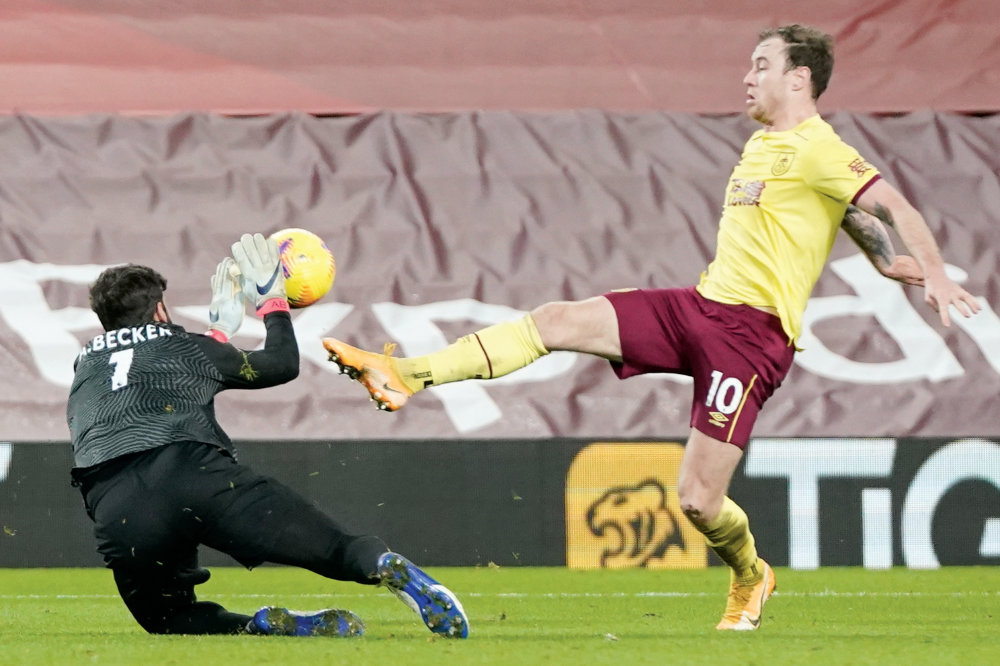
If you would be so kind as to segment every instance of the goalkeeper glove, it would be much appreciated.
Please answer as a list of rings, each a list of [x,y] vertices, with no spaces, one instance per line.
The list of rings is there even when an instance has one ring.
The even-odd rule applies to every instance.
[[[215,274],[211,277],[212,299],[209,309],[209,335],[222,342],[226,342],[236,334],[242,324],[244,315],[244,295],[239,281],[233,274],[235,270],[235,261],[230,257],[226,257],[218,265]]]
[[[240,240],[232,245],[232,253],[241,273],[246,294],[251,295],[258,314],[262,316],[277,310],[288,311],[289,307],[286,299],[285,278],[280,258],[279,248],[274,240],[265,238],[261,233],[243,235]]]

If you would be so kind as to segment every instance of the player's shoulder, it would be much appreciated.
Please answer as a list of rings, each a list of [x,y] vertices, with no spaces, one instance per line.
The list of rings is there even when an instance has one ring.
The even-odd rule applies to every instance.
[[[765,127],[755,131],[747,141],[747,148],[759,147],[786,151],[791,150],[808,150],[814,147],[841,141],[831,125],[820,116],[816,114],[803,121],[793,128],[787,130],[775,131]]]
[[[847,145],[830,123],[818,115],[815,115],[805,121],[796,128],[796,134],[800,136],[806,143],[818,146],[823,146],[831,144],[838,144]]]
[[[857,150],[842,139],[829,122],[816,115],[805,121],[795,130],[800,139],[798,150],[805,162],[818,164],[822,163],[839,162],[849,156],[857,157]]]
[[[839,141],[839,137],[832,126],[824,119],[820,115],[816,114],[805,120],[795,127],[789,133],[796,140],[805,145],[825,143],[831,141]]]

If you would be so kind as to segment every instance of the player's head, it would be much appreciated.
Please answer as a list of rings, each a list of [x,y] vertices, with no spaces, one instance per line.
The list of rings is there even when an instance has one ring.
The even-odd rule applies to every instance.
[[[105,269],[90,288],[90,304],[105,330],[112,330],[128,326],[134,326],[158,320],[169,322],[169,317],[163,304],[163,294],[167,286],[167,280],[152,268],[134,264],[129,264]]]
[[[785,105],[799,101],[815,102],[825,90],[831,77],[833,66],[833,40],[831,36],[815,28],[792,24],[762,31],[758,36],[758,43],[751,57],[751,68],[743,81],[748,87],[748,115],[765,124],[770,124],[775,116]]]

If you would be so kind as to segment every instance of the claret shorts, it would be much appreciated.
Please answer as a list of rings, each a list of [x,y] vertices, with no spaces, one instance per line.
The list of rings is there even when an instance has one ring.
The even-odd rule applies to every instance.
[[[623,361],[611,365],[620,379],[642,374],[662,372],[689,375],[695,380],[690,426],[711,437],[745,449],[760,408],[781,383],[790,368],[795,349],[784,332],[779,318],[750,306],[724,304],[706,299],[691,288],[619,291],[605,294],[617,313]]]

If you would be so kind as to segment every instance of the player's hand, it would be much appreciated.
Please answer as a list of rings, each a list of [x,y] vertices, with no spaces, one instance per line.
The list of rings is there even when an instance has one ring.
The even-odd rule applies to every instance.
[[[943,325],[949,327],[951,322],[949,307],[954,306],[958,312],[967,318],[981,310],[981,305],[969,292],[947,277],[942,273],[926,280],[924,301],[940,315]]]
[[[232,245],[232,254],[244,281],[247,295],[252,296],[255,307],[259,310],[265,303],[274,299],[285,301],[285,309],[287,309],[287,301],[285,287],[285,280],[281,264],[279,249],[276,242],[266,238],[260,233],[243,235],[240,240]]]
[[[923,286],[925,281],[922,269],[919,264],[914,258],[907,255],[897,255],[893,260],[892,264],[882,270],[882,274],[886,277],[908,285]]]
[[[239,280],[234,276],[235,268],[235,261],[230,257],[226,257],[219,264],[214,274],[211,278],[212,298],[209,310],[209,330],[218,331],[224,335],[227,340],[232,338],[239,329],[243,321],[245,308],[243,291]]]

